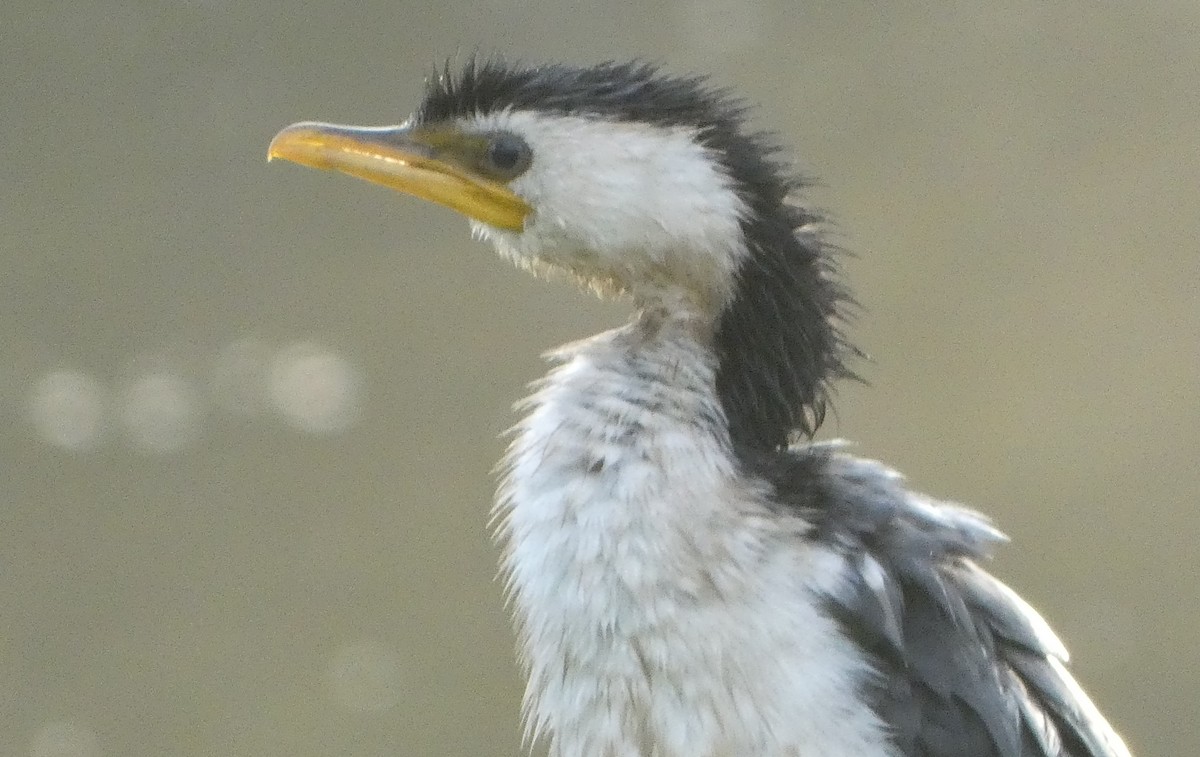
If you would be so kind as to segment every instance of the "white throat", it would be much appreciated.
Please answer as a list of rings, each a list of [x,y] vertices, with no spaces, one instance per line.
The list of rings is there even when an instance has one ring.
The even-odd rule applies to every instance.
[[[890,755],[880,722],[854,699],[855,686],[868,673],[865,661],[823,613],[816,595],[834,590],[842,574],[841,557],[796,538],[806,523],[767,511],[764,492],[739,477],[714,389],[715,359],[687,321],[640,322],[564,348],[556,354],[562,361],[527,402],[530,409],[508,454],[497,506],[498,529],[528,677],[526,724],[532,738],[548,737],[552,757],[775,757],[807,755]]]

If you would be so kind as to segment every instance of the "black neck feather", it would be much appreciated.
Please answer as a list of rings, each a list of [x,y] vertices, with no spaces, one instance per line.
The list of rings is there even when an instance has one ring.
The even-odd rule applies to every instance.
[[[718,357],[717,390],[726,416],[735,452],[743,459],[784,447],[800,435],[811,436],[823,421],[833,380],[855,376],[846,361],[860,353],[845,340],[840,326],[853,300],[838,281],[833,249],[814,229],[819,220],[813,213],[791,203],[791,197],[800,187],[769,159],[770,151],[757,136],[727,149],[730,171],[751,211],[742,225],[749,253],[738,272],[734,295],[718,321],[715,344]]]

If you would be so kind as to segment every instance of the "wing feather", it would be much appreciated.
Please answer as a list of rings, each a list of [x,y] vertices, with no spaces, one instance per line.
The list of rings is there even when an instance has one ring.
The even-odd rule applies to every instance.
[[[845,586],[828,599],[830,610],[842,623],[846,633],[871,655],[877,675],[867,683],[867,693],[877,714],[891,728],[901,753],[909,757],[1129,757],[1129,750],[1067,670],[1067,650],[1042,617],[1012,590],[978,566],[1005,537],[980,514],[909,491],[898,473],[881,464],[847,455],[839,443],[805,445],[764,459],[756,472],[773,486],[778,504],[813,525],[810,537],[831,544],[845,555],[848,568]]]

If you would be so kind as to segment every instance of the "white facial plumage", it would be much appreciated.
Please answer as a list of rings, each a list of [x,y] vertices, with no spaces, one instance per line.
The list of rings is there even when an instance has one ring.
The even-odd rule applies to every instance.
[[[525,139],[533,153],[531,167],[508,185],[535,209],[522,232],[510,232],[473,221],[477,234],[493,242],[502,255],[539,272],[563,271],[575,275],[602,290],[628,292],[640,303],[692,301],[711,312],[723,305],[731,294],[736,269],[745,253],[741,222],[747,210],[718,160],[702,142],[694,129],[612,120],[596,117],[508,110],[466,120],[459,127],[468,132],[509,131]]]

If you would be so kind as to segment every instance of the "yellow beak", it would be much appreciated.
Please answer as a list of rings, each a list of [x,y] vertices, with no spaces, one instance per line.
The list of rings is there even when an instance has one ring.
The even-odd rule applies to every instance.
[[[521,231],[531,208],[525,201],[503,184],[462,166],[453,159],[454,136],[439,132],[426,132],[402,126],[376,127],[355,127],[313,122],[302,122],[286,127],[273,138],[268,149],[268,160],[280,158],[313,168],[340,171],[450,208],[484,223],[511,231]]]

